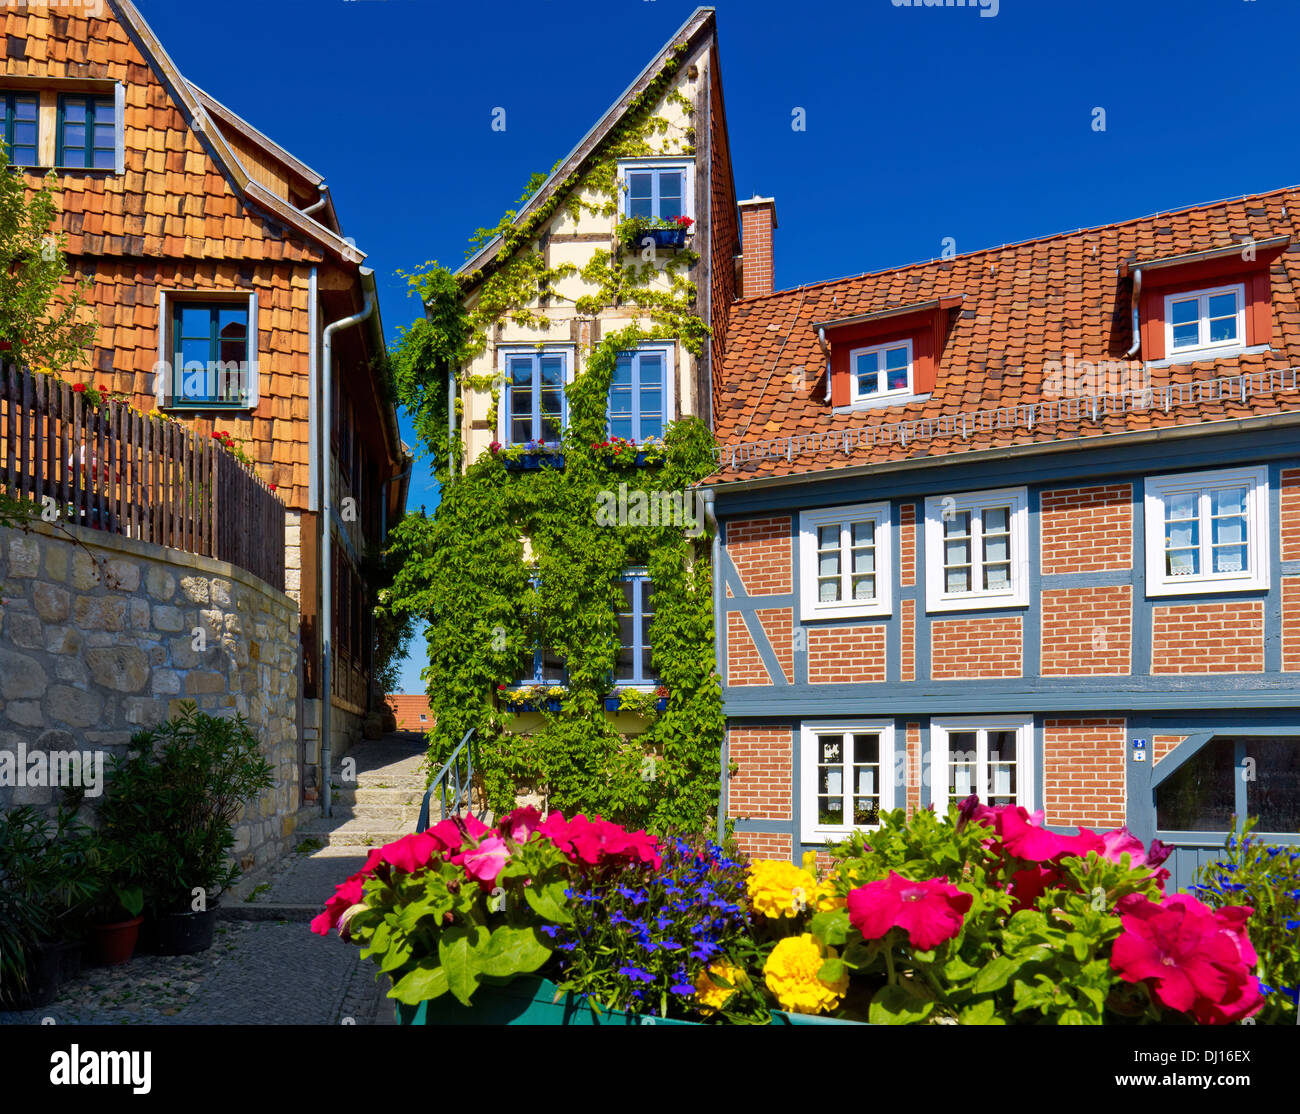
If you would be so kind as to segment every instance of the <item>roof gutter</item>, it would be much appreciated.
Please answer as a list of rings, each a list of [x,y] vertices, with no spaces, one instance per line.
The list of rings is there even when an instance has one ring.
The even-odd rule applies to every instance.
[[[323,331],[321,382],[326,418],[322,423],[323,444],[320,451],[320,476],[322,534],[320,569],[321,604],[320,642],[322,658],[321,675],[322,712],[321,717],[321,761],[323,788],[323,816],[332,817],[331,767],[332,763],[331,708],[332,701],[331,648],[333,613],[332,566],[332,527],[333,523],[332,462],[329,419],[333,385],[332,342],[336,333],[361,323],[371,317],[376,305],[373,269],[362,268],[364,303],[360,312],[328,324]]]
[[[948,466],[956,462],[985,462],[1081,450],[1099,444],[1122,447],[1157,442],[1180,440],[1229,432],[1249,432],[1272,428],[1300,427],[1300,410],[1286,413],[1170,427],[991,449],[835,469],[823,469],[795,474],[734,481],[708,481],[700,487],[729,495],[737,493],[795,486],[824,479],[847,479]]]

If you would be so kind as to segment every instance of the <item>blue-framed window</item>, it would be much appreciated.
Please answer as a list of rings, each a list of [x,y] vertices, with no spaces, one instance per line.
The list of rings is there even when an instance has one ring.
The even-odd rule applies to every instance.
[[[569,353],[558,350],[506,352],[504,356],[504,389],[503,410],[505,417],[504,444],[518,445],[530,442],[560,442],[567,419],[567,402],[565,394],[569,363]]]
[[[650,438],[662,438],[669,413],[668,409],[671,365],[669,348],[660,346],[627,351],[618,354],[611,384],[608,413],[608,431],[611,436],[640,443]]]
[[[650,629],[654,613],[654,587],[646,570],[633,569],[627,572],[620,580],[621,598],[618,605],[619,638],[620,642],[615,681],[619,685],[651,686],[659,684],[653,668]]]
[[[544,646],[536,613],[533,614],[533,648],[531,669],[512,687],[520,687],[530,685],[568,685],[567,663],[561,655],[553,649]],[[540,589],[540,578],[536,575],[530,575],[530,585],[535,592]]]
[[[4,116],[4,138],[11,165],[20,166],[39,166],[39,97],[34,95],[9,92],[0,94],[0,102],[3,106]]]
[[[681,216],[692,216],[687,164],[661,165],[628,165],[623,168],[624,216],[628,218],[658,218],[669,222]]]
[[[117,113],[114,99],[83,95],[60,95],[58,106],[57,166],[75,169],[115,169],[117,162]]]
[[[250,354],[250,300],[213,302],[178,300],[171,303],[170,328],[171,380],[168,404],[172,406],[219,407],[247,407],[253,403],[255,363]]]
[[[1233,816],[1240,823],[1251,817],[1258,818],[1257,832],[1294,833],[1300,812],[1300,736],[1221,736],[1210,739],[1155,789],[1158,832],[1227,832],[1233,830]]]

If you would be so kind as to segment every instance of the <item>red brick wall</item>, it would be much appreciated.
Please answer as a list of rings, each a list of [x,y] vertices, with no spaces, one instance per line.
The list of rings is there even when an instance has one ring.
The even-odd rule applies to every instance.
[[[931,624],[931,658],[933,679],[992,677],[1019,677],[1022,672],[1022,619],[1018,616],[990,618],[967,618],[937,621]]]
[[[726,547],[748,595],[786,594],[792,591],[792,522],[790,516],[775,517],[729,521],[726,527]]]
[[[906,682],[915,681],[915,655],[916,645],[915,622],[916,601],[908,599],[900,602],[900,680]]]
[[[791,836],[787,834],[744,832],[736,832],[736,838],[742,854],[749,859],[762,859],[793,860],[793,841]]]
[[[1300,559],[1300,469],[1290,469],[1281,471],[1280,512],[1281,560],[1293,560]]]
[[[760,685],[771,685],[772,681],[740,612],[727,612],[727,682],[729,686]]]
[[[1132,564],[1132,489],[1129,483],[1098,487],[1054,489],[1042,492],[1040,504],[1041,541],[1041,569],[1044,574],[1073,573],[1131,568]]]
[[[720,373],[725,353],[730,307],[736,296],[734,256],[740,252],[739,230],[728,137],[724,125],[721,83],[716,49],[711,47],[709,61],[710,87],[710,203],[709,224],[710,250],[711,360],[715,380]],[[711,406],[716,404],[717,391],[713,399],[707,400]]]
[[[1165,757],[1179,744],[1185,740],[1186,735],[1153,735],[1151,739],[1152,756],[1150,761],[1154,763],[1158,762]]]
[[[758,610],[756,615],[776,655],[787,682],[793,683],[793,611],[790,607]]]
[[[1281,579],[1282,602],[1281,608],[1282,638],[1282,671],[1300,671],[1300,577],[1285,577]]]
[[[913,586],[915,582],[916,544],[916,505],[911,503],[901,505],[899,509],[900,533],[900,585],[904,587]]]
[[[1131,671],[1131,586],[1107,586],[1042,591],[1041,607],[1041,675],[1059,675],[1127,674]]]
[[[920,808],[921,792],[921,739],[919,723],[907,723],[905,737],[907,768],[905,774],[906,796],[905,809],[909,817]]]
[[[1054,825],[1075,825],[1098,829],[1118,827],[1125,823],[1125,797],[1126,721],[1122,718],[1097,718],[1093,719],[1047,719],[1044,725],[1044,783],[1043,796],[1046,823]]]
[[[886,680],[886,629],[883,623],[863,626],[808,628],[808,679],[811,684],[878,682]]]
[[[1263,604],[1259,601],[1233,601],[1153,608],[1152,674],[1261,672],[1264,668],[1264,639]]]
[[[728,817],[739,818],[792,820],[793,752],[793,736],[790,727],[732,727],[728,734],[728,759],[738,767],[736,773],[730,776],[728,790]]]

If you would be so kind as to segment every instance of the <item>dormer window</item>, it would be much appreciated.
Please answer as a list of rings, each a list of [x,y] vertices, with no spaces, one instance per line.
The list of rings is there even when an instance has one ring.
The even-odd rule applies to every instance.
[[[901,343],[885,344],[853,350],[850,355],[851,379],[851,398],[854,403],[861,400],[896,394],[908,395],[912,393],[912,374],[913,360],[911,339]]]
[[[1205,290],[1167,295],[1165,301],[1166,343],[1169,355],[1182,357],[1201,352],[1212,353],[1218,349],[1238,347],[1245,343],[1246,330],[1245,315],[1245,289],[1243,283]]]

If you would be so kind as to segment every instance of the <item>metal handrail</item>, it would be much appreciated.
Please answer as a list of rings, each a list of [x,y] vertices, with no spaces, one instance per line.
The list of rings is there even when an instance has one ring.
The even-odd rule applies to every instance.
[[[444,819],[448,814],[448,799],[447,792],[449,775],[455,777],[453,800],[457,812],[460,811],[463,794],[466,806],[472,804],[473,778],[473,749],[470,743],[476,729],[470,728],[437,775],[431,782],[423,797],[421,809],[417,823],[416,832],[424,832],[429,826],[430,799],[436,790],[441,790],[441,814]],[[462,784],[458,759],[465,751],[465,780]]]

